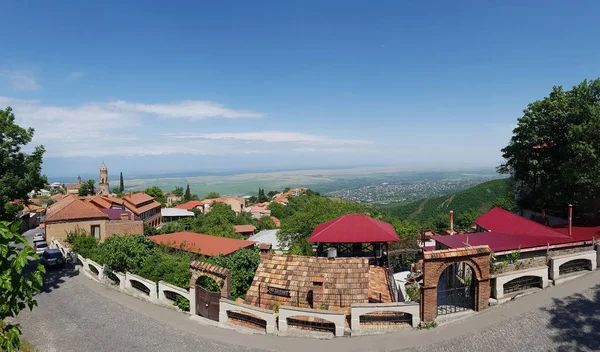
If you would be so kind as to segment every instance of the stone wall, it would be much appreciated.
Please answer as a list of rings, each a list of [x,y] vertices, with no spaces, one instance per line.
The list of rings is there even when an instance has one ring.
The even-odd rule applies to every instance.
[[[420,323],[420,305],[417,303],[406,303],[396,302],[393,303],[352,304],[351,311],[351,324],[352,332],[358,332],[362,330],[360,322],[360,316],[373,313],[385,313],[392,312],[396,313],[398,312],[410,314],[412,318],[411,323],[412,327],[417,327]]]
[[[220,302],[219,319],[219,323],[227,323],[229,320],[227,313],[229,311],[244,313],[261,319],[266,322],[266,333],[270,334],[275,333],[277,329],[276,318],[276,313],[271,310],[260,308],[242,303],[231,301],[227,299],[221,298]]]
[[[346,315],[345,312],[325,310],[321,310],[288,306],[279,307],[279,331],[284,332],[288,330],[288,323],[286,319],[296,317],[304,317],[315,318],[325,320],[335,324],[335,336],[343,336],[345,329],[345,319]]]
[[[154,302],[158,299],[157,296],[157,284],[154,282],[133,274],[127,272],[125,275],[125,287],[127,292],[137,297],[143,298]],[[134,287],[136,281],[143,285],[149,290],[148,294]]]
[[[549,282],[548,279],[548,266],[542,266],[540,267],[529,268],[521,270],[517,270],[496,275],[492,280],[495,280],[495,292],[493,292],[493,297],[499,300],[504,297],[504,284],[505,284],[515,279],[527,276],[534,276],[540,278],[540,288],[546,288]]]
[[[596,251],[589,247],[589,250],[584,252],[578,252],[565,255],[552,255],[550,258],[550,270],[549,275],[551,280],[557,280],[559,277],[559,270],[560,266],[571,261],[579,259],[584,259],[589,261],[589,270],[595,270],[597,267],[597,255]]]

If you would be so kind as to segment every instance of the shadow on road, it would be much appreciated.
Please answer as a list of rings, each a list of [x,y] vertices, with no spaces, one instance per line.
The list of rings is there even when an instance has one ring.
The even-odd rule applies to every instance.
[[[563,352],[596,350],[600,345],[598,333],[600,329],[600,285],[597,285],[592,288],[592,298],[589,298],[579,293],[569,296],[564,299],[554,299],[553,304],[543,310],[550,314],[551,318],[547,328],[554,332],[553,340],[556,345],[556,350]]]
[[[65,282],[65,278],[73,277],[79,275],[79,272],[69,265],[68,265],[63,268],[55,268],[47,267],[44,275],[43,282],[43,286],[40,293],[47,293],[51,292],[55,289],[60,288],[61,284]]]

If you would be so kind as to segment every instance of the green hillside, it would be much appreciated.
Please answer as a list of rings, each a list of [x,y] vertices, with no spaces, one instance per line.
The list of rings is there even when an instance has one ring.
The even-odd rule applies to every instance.
[[[498,198],[508,197],[509,193],[509,185],[507,179],[497,179],[480,184],[474,187],[444,196],[428,198],[421,200],[403,204],[391,204],[378,206],[379,209],[401,219],[415,219],[422,223],[434,218],[438,218],[441,216],[447,216],[450,210],[454,210],[455,216],[460,216],[461,213],[470,212],[482,213],[490,209]]]

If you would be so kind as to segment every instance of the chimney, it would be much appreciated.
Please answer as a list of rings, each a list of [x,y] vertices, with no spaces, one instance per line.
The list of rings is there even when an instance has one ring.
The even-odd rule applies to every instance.
[[[259,243],[258,247],[259,249],[260,254],[260,258],[264,258],[267,259],[271,257],[272,257],[272,245],[269,243]]]
[[[454,234],[454,230],[453,227],[454,226],[453,221],[453,212],[454,211],[450,210],[450,234],[452,235]]]
[[[569,237],[572,237],[572,204],[569,204],[568,207],[568,233]]]
[[[120,220],[129,220],[129,215],[126,211],[125,213],[121,213],[120,216]]]

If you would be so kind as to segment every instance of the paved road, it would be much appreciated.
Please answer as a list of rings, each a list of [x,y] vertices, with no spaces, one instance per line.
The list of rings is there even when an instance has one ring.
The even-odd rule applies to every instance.
[[[180,313],[139,300],[91,281],[81,273],[67,269],[60,271],[50,271],[46,277],[44,291],[38,296],[39,306],[32,311],[22,312],[19,317],[25,337],[42,351],[301,351],[393,351],[398,350],[429,351],[592,351],[600,348],[600,271],[503,305],[428,331],[420,331],[408,329],[384,335],[320,340],[283,337],[248,335],[199,323]]]

